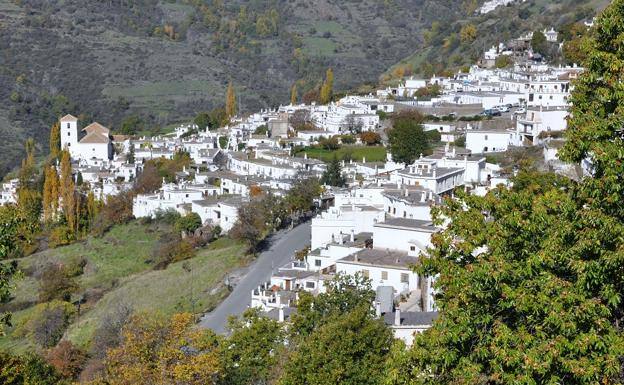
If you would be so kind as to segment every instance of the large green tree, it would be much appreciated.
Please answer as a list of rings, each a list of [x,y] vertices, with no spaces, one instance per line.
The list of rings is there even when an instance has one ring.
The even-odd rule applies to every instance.
[[[412,164],[421,154],[426,154],[429,150],[429,140],[422,127],[423,116],[416,112],[405,112],[399,114],[393,118],[393,126],[388,132],[389,146],[392,156],[393,161],[400,163]]]
[[[321,177],[321,183],[331,186],[337,187],[341,187],[345,186],[346,182],[345,178],[342,173],[342,167],[340,162],[335,155],[327,165],[327,167]]]
[[[440,310],[440,318],[431,329],[416,338],[413,346],[392,370],[391,383],[422,383],[433,384],[472,383],[577,384],[622,383],[624,348],[622,296],[624,292],[624,195],[621,185],[624,178],[622,131],[624,97],[620,67],[624,69],[624,0],[615,0],[597,21],[586,63],[586,71],[575,85],[566,144],[561,153],[561,159],[577,162],[589,158],[593,165],[593,175],[578,182],[565,177],[523,169],[515,179],[513,189],[497,188],[484,197],[460,195],[435,212],[439,224],[444,217],[447,228],[432,238],[434,247],[419,269],[424,273],[437,276],[437,305]]]

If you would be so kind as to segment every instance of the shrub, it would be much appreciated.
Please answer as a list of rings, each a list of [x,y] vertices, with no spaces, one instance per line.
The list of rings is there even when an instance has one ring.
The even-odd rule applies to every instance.
[[[184,216],[179,216],[175,223],[175,229],[179,232],[184,232],[188,234],[191,234],[202,225],[202,221],[199,215],[194,212],[192,212]]]
[[[65,225],[59,225],[52,229],[50,233],[49,240],[49,247],[53,248],[61,246],[70,244],[73,239],[73,232]]]
[[[342,135],[340,138],[341,142],[344,144],[353,144],[356,142],[356,138],[352,135]]]
[[[46,361],[55,368],[59,374],[67,378],[76,378],[80,373],[82,368],[86,361],[87,357],[86,353],[80,349],[76,347],[69,341],[60,341],[58,345],[49,351],[46,356]]]
[[[381,143],[381,137],[378,133],[371,131],[365,131],[360,134],[360,140],[365,144],[369,146],[377,145],[377,144]]]
[[[49,264],[44,269],[40,278],[39,297],[40,301],[45,302],[56,299],[61,300],[68,301],[73,293],[79,288],[72,276],[70,271],[62,265],[58,264]]]
[[[33,342],[43,347],[48,348],[54,346],[61,338],[75,313],[75,309],[70,303],[56,300],[51,302],[37,305],[34,309],[32,314],[21,324],[15,332],[19,335],[25,335],[32,339]]]

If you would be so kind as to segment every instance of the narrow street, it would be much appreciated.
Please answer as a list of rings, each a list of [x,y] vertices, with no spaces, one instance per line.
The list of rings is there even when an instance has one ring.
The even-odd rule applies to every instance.
[[[310,241],[310,222],[308,221],[290,230],[277,233],[271,240],[269,249],[261,253],[257,259],[247,268],[247,272],[242,276],[230,295],[211,312],[204,315],[200,321],[199,326],[212,329],[217,333],[224,333],[229,315],[240,315],[248,308],[251,298],[251,291],[270,278],[272,271],[290,261],[294,252],[308,245]]]

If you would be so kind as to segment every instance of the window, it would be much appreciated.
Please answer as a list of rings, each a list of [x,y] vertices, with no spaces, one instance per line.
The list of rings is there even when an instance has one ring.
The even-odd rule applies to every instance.
[[[484,137],[484,141],[485,139],[487,142],[488,138],[488,135],[485,135]]]
[[[416,250],[416,246],[412,246],[414,245],[410,246],[410,251],[415,251]]]
[[[321,265],[321,260],[317,259],[315,261],[315,266],[320,267]]]
[[[363,269],[362,272],[361,271],[363,277],[368,278],[369,278],[370,274],[369,270]]]
[[[310,281],[306,282],[306,288],[313,289],[315,288],[315,282],[308,282]]]
[[[409,274],[405,273],[401,273],[401,282],[404,283],[409,283]]]
[[[67,136],[71,136],[71,132],[69,132],[68,131]]]
[[[70,126],[70,123],[67,123],[67,127],[69,130]]]
[[[387,280],[388,278],[388,272],[386,271],[382,271],[381,274],[381,279],[383,280]]]

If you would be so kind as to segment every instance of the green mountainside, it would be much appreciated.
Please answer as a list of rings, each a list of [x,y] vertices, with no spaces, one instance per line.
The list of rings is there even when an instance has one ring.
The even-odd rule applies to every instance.
[[[125,117],[139,114],[149,128],[168,124],[222,104],[227,83],[232,80],[236,87],[242,111],[276,105],[289,99],[289,88],[297,81],[300,96],[318,85],[327,66],[334,68],[337,89],[348,89],[367,82],[377,83],[378,75],[421,44],[423,29],[438,19],[454,20],[465,16],[465,11],[452,0],[384,0],[323,0],[312,2],[301,0],[249,0],[245,1],[195,0],[51,0],[0,0],[0,149],[5,155],[0,161],[0,174],[4,173],[18,162],[24,137],[33,136],[39,140],[41,153],[45,153],[49,127],[61,113],[81,114],[84,121],[94,118],[115,129]]]

